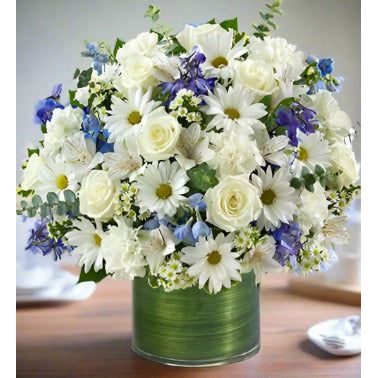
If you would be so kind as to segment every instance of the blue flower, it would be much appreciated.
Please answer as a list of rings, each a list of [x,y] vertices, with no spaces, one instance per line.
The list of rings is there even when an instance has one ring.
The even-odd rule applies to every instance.
[[[108,62],[109,58],[107,54],[101,53],[99,47],[91,43],[87,43],[86,47],[86,51],[85,51],[80,54],[84,57],[91,57],[93,60],[93,67],[99,75],[103,72],[104,63],[105,64]]]
[[[100,124],[96,117],[92,114],[90,113],[89,108],[84,108],[83,111],[83,129],[85,136],[85,138],[91,139],[95,142],[96,142],[98,137],[101,132],[100,128]]]
[[[35,110],[35,122],[42,123],[46,124],[46,122],[51,120],[52,116],[54,110],[58,108],[62,109],[65,107],[58,102],[62,89],[62,84],[58,84],[53,87],[52,93],[49,97],[39,101],[36,105]]]
[[[327,74],[331,74],[333,71],[333,60],[330,58],[322,58],[324,59],[320,59],[318,63],[318,67],[320,71],[322,76],[326,76]]]
[[[296,256],[301,248],[302,248],[302,244],[300,240],[301,236],[302,235],[298,224],[293,222],[289,224],[283,224],[277,229],[271,232],[271,236],[272,235],[276,242],[276,251],[274,257],[283,267],[289,260],[293,264],[293,256]]]
[[[276,120],[276,124],[283,127],[287,128],[289,138],[293,146],[298,146],[297,129],[306,134],[314,133],[317,125],[316,115],[315,111],[309,109],[298,103],[294,102],[287,108],[280,108],[275,112]]]
[[[198,208],[199,211],[205,211],[207,206],[206,207],[206,203],[203,200],[203,194],[199,193],[195,193],[188,198],[189,205],[194,209]]]
[[[170,102],[174,99],[179,91],[185,88],[193,91],[196,96],[209,94],[207,92],[214,90],[216,78],[214,77],[210,78],[206,78],[203,73],[200,65],[205,62],[206,58],[204,54],[198,51],[196,46],[189,54],[186,58],[180,58],[181,67],[179,79],[173,82],[166,82],[159,84],[163,94],[169,93],[169,97],[166,105],[168,106]]]
[[[201,237],[206,237],[210,235],[211,231],[211,230],[208,225],[204,221],[200,220],[193,225],[192,229],[192,233],[195,239],[197,240]]]
[[[174,233],[177,239],[190,245],[195,245],[196,241],[196,240],[193,235],[191,226],[189,224],[185,224],[183,225],[179,225],[175,228]]]
[[[42,255],[53,253],[54,260],[60,259],[62,254],[66,251],[70,251],[73,249],[65,245],[61,239],[56,239],[50,238],[49,233],[47,227],[47,223],[43,220],[37,220],[34,225],[34,228],[30,230],[30,235],[28,239],[28,243],[25,249],[30,251],[33,253],[42,253]]]

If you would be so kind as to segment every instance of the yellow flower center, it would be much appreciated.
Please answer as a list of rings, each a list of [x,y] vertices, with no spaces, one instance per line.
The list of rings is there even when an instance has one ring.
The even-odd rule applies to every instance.
[[[94,241],[96,245],[96,246],[100,247],[102,242],[102,238],[97,234],[94,234],[93,237]]]
[[[226,108],[224,112],[229,118],[233,120],[238,119],[240,118],[240,114],[238,110],[234,108]]]
[[[59,175],[56,179],[56,186],[61,190],[63,190],[67,188],[68,184],[68,179],[65,175],[61,174],[63,175]]]
[[[218,264],[221,261],[222,257],[218,251],[216,250],[214,250],[208,255],[207,260],[209,264],[214,265]]]
[[[156,190],[156,195],[161,199],[166,199],[172,195],[172,187],[168,184],[161,184]]]
[[[309,153],[308,152],[305,148],[301,147],[299,147],[298,158],[299,160],[303,161],[307,161],[309,157]]]
[[[276,197],[276,194],[270,189],[263,191],[263,192],[261,196],[261,200],[264,205],[271,205],[274,201]]]
[[[222,56],[215,58],[212,62],[213,67],[218,68],[221,66],[227,66],[228,64],[228,62],[226,58]]]
[[[129,114],[128,118],[128,122],[132,125],[135,125],[140,123],[142,118],[141,114],[137,111],[133,111],[133,112]]]

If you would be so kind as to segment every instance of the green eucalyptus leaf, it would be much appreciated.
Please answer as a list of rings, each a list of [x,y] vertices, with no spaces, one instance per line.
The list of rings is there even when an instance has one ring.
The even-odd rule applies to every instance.
[[[48,192],[46,197],[47,199],[48,204],[51,205],[55,205],[59,203],[59,199],[56,193],[52,192]]]
[[[291,187],[295,188],[296,189],[300,189],[302,185],[302,180],[296,177],[295,177],[291,179],[290,183]]]
[[[38,195],[34,195],[32,199],[32,203],[34,207],[39,207],[43,202],[40,196]]]
[[[324,175],[325,171],[323,167],[319,165],[316,165],[315,168],[315,172],[318,177],[319,175],[319,177]]]
[[[314,188],[313,184],[305,184],[306,191],[307,190],[311,192],[314,192]]]
[[[69,204],[74,203],[76,201],[76,197],[74,192],[72,190],[66,189],[68,190],[64,190],[63,195],[64,193],[64,198],[66,203]]]
[[[305,184],[306,185],[313,185],[316,181],[316,177],[312,174],[307,174],[303,177]]]
[[[66,215],[67,209],[67,207],[65,203],[63,202],[59,202],[59,204],[57,206],[56,211],[59,216],[62,216]]]
[[[32,207],[26,209],[27,215],[30,218],[34,217],[36,214],[36,209]]]

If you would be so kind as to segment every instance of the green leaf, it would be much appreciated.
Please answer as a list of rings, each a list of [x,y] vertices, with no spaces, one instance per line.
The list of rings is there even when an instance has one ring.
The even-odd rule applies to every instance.
[[[80,74],[80,70],[77,68],[74,73],[73,78],[74,79],[78,78],[79,74]]]
[[[188,175],[191,180],[191,184],[194,188],[203,193],[207,191],[208,189],[213,187],[218,184],[218,180],[215,175],[216,171],[210,168],[205,162],[199,165],[194,167],[187,172]]]
[[[316,181],[316,179],[314,175],[312,174],[307,174],[303,176],[304,182],[305,180],[305,185],[313,185]]]
[[[52,192],[48,192],[46,197],[47,199],[48,204],[51,205],[55,205],[59,203],[59,199],[56,193]]]
[[[28,147],[27,152],[28,157],[30,157],[34,154],[35,154],[39,155],[39,151],[41,151],[37,148],[33,149],[29,148]]]
[[[93,265],[90,270],[86,273],[84,270],[84,266],[81,270],[79,278],[78,283],[90,281],[97,283],[104,279],[107,275],[107,274],[104,268],[96,272],[94,270]]]
[[[238,20],[237,18],[233,18],[233,19],[226,20],[220,23],[220,27],[221,26],[226,30],[232,29],[237,32],[238,32]]]
[[[65,203],[63,202],[59,202],[58,207],[57,205],[56,211],[59,216],[63,216],[66,215],[67,209],[67,207]]]
[[[27,211],[27,216],[30,218],[34,217],[36,214],[36,209],[32,207],[30,208],[29,208],[25,211]]]
[[[155,22],[159,20],[159,17],[160,9],[154,5],[149,5],[149,6],[146,11],[144,15],[144,17],[150,18],[153,22]]]
[[[296,189],[300,189],[302,185],[302,180],[296,177],[295,177],[291,179],[290,183],[291,187],[295,188]]]
[[[314,192],[314,186],[311,184],[305,184],[305,187],[308,191],[313,192]]]
[[[113,52],[113,55],[116,56],[117,52],[125,43],[124,41],[118,38],[116,39],[118,40],[116,40]]]
[[[49,214],[49,208],[48,204],[45,203],[40,206],[40,215],[42,218],[46,218]]]
[[[315,168],[315,172],[318,177],[319,175],[319,177],[324,175],[325,171],[323,167],[319,165],[316,165]]]
[[[43,202],[40,196],[38,195],[34,195],[32,199],[32,203],[34,207],[40,207],[40,204],[41,206]]]
[[[326,175],[322,176],[319,178],[319,182],[322,187],[325,188],[327,180],[326,176],[324,176]]]
[[[75,98],[76,91],[73,90],[69,90],[69,101],[71,105],[71,106],[75,106],[81,108],[83,108],[82,104],[79,103],[81,102],[78,102]]]
[[[310,174],[310,172],[308,168],[304,166],[303,168],[302,166],[301,176],[304,177],[306,175]]]
[[[28,206],[28,202],[24,200],[22,200],[21,199],[20,204],[23,209],[26,209]]]
[[[76,199],[75,193],[71,190],[67,189],[68,190],[64,190],[63,195],[64,193],[64,198],[66,203],[69,204],[75,203]]]
[[[213,18],[206,23],[208,24],[215,24],[216,22],[215,18]]]
[[[78,82],[77,87],[80,88],[86,87],[89,83],[90,82],[93,69],[94,68],[89,68],[89,69],[81,71],[78,77]]]
[[[263,97],[259,102],[264,104],[267,108],[270,108],[272,97],[271,95],[267,95]]]

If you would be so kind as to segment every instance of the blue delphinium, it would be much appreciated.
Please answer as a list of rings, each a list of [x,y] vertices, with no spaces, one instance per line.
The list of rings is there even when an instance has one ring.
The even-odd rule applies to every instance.
[[[297,102],[293,102],[290,107],[280,108],[275,112],[276,120],[276,124],[283,127],[287,128],[288,136],[292,145],[294,146],[298,146],[297,129],[306,134],[314,133],[317,125],[316,112],[312,110],[305,107]]]
[[[59,101],[60,96],[62,89],[62,84],[58,84],[53,87],[52,93],[49,97],[39,101],[36,105],[35,110],[35,122],[40,123],[46,124],[46,122],[51,120],[52,116],[54,110],[58,108],[63,109],[64,107]]]
[[[207,92],[214,90],[216,78],[213,77],[209,78],[205,78],[200,65],[205,62],[206,58],[204,54],[202,53],[195,47],[188,56],[184,58],[180,58],[181,67],[179,79],[173,82],[165,82],[160,84],[163,94],[169,93],[169,97],[167,102],[167,106],[174,99],[179,91],[184,88],[193,91],[196,96],[209,94]]]
[[[197,242],[193,234],[191,225],[189,224],[182,224],[184,225],[179,225],[175,228],[174,233],[175,237],[186,244],[193,245]]]
[[[30,251],[33,253],[42,253],[43,255],[47,255],[53,253],[54,260],[60,259],[62,254],[66,251],[71,251],[71,248],[65,245],[61,239],[56,240],[50,237],[47,227],[47,223],[43,220],[37,220],[34,225],[34,228],[30,230],[30,235],[28,239],[28,243],[25,249]]]
[[[99,75],[103,72],[104,63],[105,64],[108,62],[109,58],[107,54],[101,53],[99,47],[91,43],[87,43],[86,47],[86,51],[85,51],[80,54],[84,57],[89,57],[93,59],[93,67]]]
[[[206,204],[203,200],[203,194],[199,193],[195,193],[189,197],[188,198],[189,205],[194,209],[198,209],[200,211],[205,211],[206,209]]]
[[[210,227],[204,221],[200,220],[196,221],[198,222],[195,222],[192,228],[192,232],[195,239],[197,240],[201,237],[206,237],[210,235],[211,231]]]
[[[283,224],[277,229],[271,232],[271,236],[272,235],[276,242],[276,251],[274,257],[283,267],[287,262],[291,262],[298,253],[302,246],[300,239],[302,235],[298,224],[293,222],[289,224]]]

